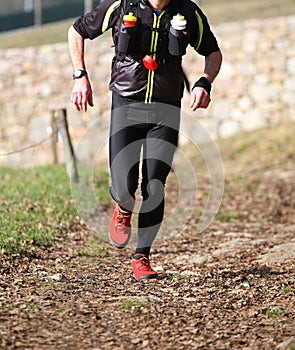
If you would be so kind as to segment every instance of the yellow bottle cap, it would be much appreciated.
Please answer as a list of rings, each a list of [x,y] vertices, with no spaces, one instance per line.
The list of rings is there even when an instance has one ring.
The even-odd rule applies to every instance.
[[[183,15],[177,14],[176,19],[176,20],[181,21],[185,21],[185,17]]]
[[[132,22],[136,23],[137,22],[137,18],[133,15],[134,14],[130,12],[129,14],[123,16],[123,21],[126,22],[124,21]]]

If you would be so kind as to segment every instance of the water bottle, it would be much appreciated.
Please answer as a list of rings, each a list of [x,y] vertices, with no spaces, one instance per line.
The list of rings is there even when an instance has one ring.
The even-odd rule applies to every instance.
[[[184,16],[180,14],[178,14],[174,16],[170,22],[169,40],[168,49],[170,54],[174,56],[181,56],[185,54],[186,53],[187,39],[187,32],[185,31],[187,22]]]
[[[130,35],[135,28],[137,20],[137,18],[131,12],[128,14],[123,16],[123,20],[121,24],[118,40],[118,44],[117,49],[119,55],[123,56],[127,55],[130,38]]]

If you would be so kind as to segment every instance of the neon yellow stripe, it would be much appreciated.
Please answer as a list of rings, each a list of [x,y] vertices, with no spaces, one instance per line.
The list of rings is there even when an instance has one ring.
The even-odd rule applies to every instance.
[[[150,90],[148,98],[148,103],[151,103],[152,102],[153,86],[154,75],[154,71],[151,71],[150,82]]]
[[[104,18],[102,28],[102,33],[103,33],[108,29],[109,21],[111,15],[115,9],[119,6],[120,6],[121,1],[119,0],[115,2],[108,8],[108,9]]]
[[[197,17],[198,21],[199,29],[199,39],[197,44],[195,48],[196,52],[198,50],[201,44],[203,36],[203,24],[202,19],[197,10],[196,9],[195,13]]]
[[[145,101],[145,103],[152,103],[153,85],[154,75],[154,71],[149,71],[148,78],[148,83]],[[156,60],[156,52],[159,34],[157,31],[153,31],[152,34],[151,46],[150,49],[152,56],[153,59]],[[165,11],[162,11],[160,15],[158,17],[155,13],[154,15],[154,19],[153,28],[155,29],[159,29],[160,25],[161,19]]]
[[[147,89],[145,99],[145,103],[149,103],[149,98],[152,81],[152,76],[153,71],[149,70],[148,73]],[[154,49],[155,31],[152,31],[151,41],[150,46],[150,52],[152,53]],[[153,28],[155,28],[157,24],[157,17],[155,13],[154,16]]]
[[[152,53],[154,49],[155,32],[156,31],[152,31],[152,35],[150,47],[150,52]],[[153,28],[156,28],[157,24],[157,17],[155,13],[154,15]]]
[[[148,103],[150,89],[151,83],[151,75],[152,71],[150,70],[148,70],[148,74],[147,89],[145,99],[145,103]]]

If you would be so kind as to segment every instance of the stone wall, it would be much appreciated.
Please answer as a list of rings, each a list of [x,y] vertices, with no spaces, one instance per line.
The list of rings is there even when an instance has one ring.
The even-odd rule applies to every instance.
[[[86,43],[86,60],[95,96],[94,100],[95,106],[86,113],[76,112],[70,101],[70,95],[73,82],[71,78],[72,70],[68,52],[67,44],[63,43],[35,48],[1,50],[0,58],[0,165],[15,165],[32,166],[51,163],[53,159],[50,136],[51,132],[51,110],[66,107],[71,135],[76,146],[89,126],[95,138],[98,134],[103,141],[107,138],[108,120],[108,112],[110,105],[110,95],[108,88],[111,61],[113,52],[110,34],[105,34],[102,39]],[[241,131],[249,131],[277,124],[286,120],[295,120],[295,17],[255,20],[248,20],[243,22],[221,24],[213,28],[222,49],[224,58],[222,69],[213,87],[211,106],[206,110],[199,110],[195,114],[214,138],[227,137]],[[184,60],[184,69],[192,83],[202,72],[204,60],[190,49]],[[78,148],[78,157],[83,159],[92,156],[91,139],[89,139],[89,147]],[[187,113],[193,114],[186,108],[188,95],[184,97],[183,106]],[[62,143],[58,142],[60,162],[62,159]],[[28,147],[20,152],[6,154],[24,147]],[[194,119],[190,118],[192,124]]]

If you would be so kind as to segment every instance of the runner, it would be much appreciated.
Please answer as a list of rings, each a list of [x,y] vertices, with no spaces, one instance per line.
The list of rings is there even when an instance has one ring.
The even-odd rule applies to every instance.
[[[138,231],[137,244],[132,260],[132,268],[136,279],[140,280],[156,278],[158,273],[151,268],[149,259],[151,247],[163,220],[165,182],[170,170],[174,152],[177,147],[181,101],[183,94],[185,78],[182,68],[182,58],[185,54],[188,45],[192,46],[196,52],[205,58],[203,74],[191,88],[190,106],[193,111],[199,108],[207,108],[210,102],[211,85],[218,74],[222,60],[222,55],[214,35],[211,30],[205,15],[195,3],[189,0],[104,0],[94,10],[77,19],[69,31],[69,47],[74,70],[73,77],[75,81],[71,98],[77,109],[87,111],[88,105],[93,107],[93,96],[84,58],[84,40],[96,38],[111,28],[116,52],[113,59],[110,86],[112,93],[112,107],[109,143],[111,180],[110,193],[115,202],[115,208],[109,229],[110,242],[118,248],[124,248],[128,244],[131,233],[131,218],[134,206],[136,189],[138,188],[140,155],[143,151],[141,192],[143,201],[138,216]]]

